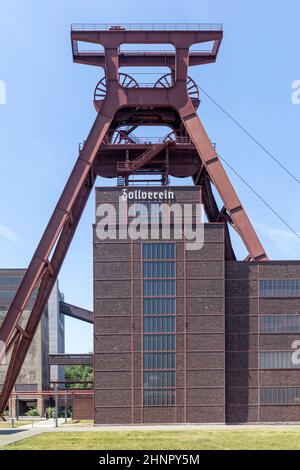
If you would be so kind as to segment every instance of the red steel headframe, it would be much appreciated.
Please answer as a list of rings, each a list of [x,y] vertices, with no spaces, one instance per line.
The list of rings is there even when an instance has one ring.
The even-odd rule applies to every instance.
[[[157,25],[128,25],[124,26],[102,25],[78,25],[72,28],[71,35],[74,61],[104,67],[107,87],[104,99],[95,103],[98,114],[59,200],[0,329],[0,359],[12,349],[5,380],[0,399],[0,414],[3,413],[22,366],[52,289],[67,252],[94,183],[95,176],[94,163],[102,143],[118,110],[125,107],[137,108],[141,105],[145,108],[165,107],[175,109],[180,117],[184,126],[196,149],[203,168],[218,191],[223,201],[227,217],[242,239],[248,251],[250,260],[266,260],[267,256],[231,183],[197,115],[187,90],[188,66],[193,65],[214,62],[222,39],[222,30],[219,25]],[[168,65],[174,73],[174,85],[168,88],[123,88],[119,82],[118,77],[119,67],[125,65],[137,65],[141,66]],[[120,53],[121,43],[151,44],[156,43],[173,44],[176,49],[174,53]],[[21,328],[20,323],[24,309],[33,291],[38,286],[38,294],[25,327]],[[78,52],[78,41],[100,44],[104,47],[104,52],[84,53]],[[210,52],[188,52],[191,44],[213,42],[213,46]],[[217,219],[225,221],[225,212],[218,215],[214,200],[210,205],[210,220]],[[213,199],[209,182],[204,192],[208,201]]]

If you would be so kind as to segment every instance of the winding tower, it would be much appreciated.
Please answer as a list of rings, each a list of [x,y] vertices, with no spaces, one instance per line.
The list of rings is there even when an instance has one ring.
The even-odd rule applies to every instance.
[[[0,329],[1,356],[10,353],[8,367],[0,403],[0,414],[4,410],[47,302],[97,176],[116,178],[118,186],[130,185],[133,174],[141,184],[151,176],[164,186],[168,186],[170,176],[181,177],[192,177],[194,185],[202,186],[202,196],[208,222],[223,222],[225,226],[225,260],[236,260],[230,237],[229,224],[233,227],[241,238],[248,252],[247,261],[267,261],[267,256],[243,207],[197,114],[200,98],[199,88],[189,74],[190,67],[212,63],[216,60],[223,35],[222,26],[218,24],[161,24],[157,25],[141,24],[114,25],[110,24],[78,24],[72,26],[71,38],[74,63],[96,66],[103,70],[103,76],[95,87],[94,104],[97,114],[89,134],[79,149],[78,158],[30,263],[26,273]],[[163,75],[150,86],[121,71],[121,67],[169,67],[169,73]],[[162,138],[151,139],[136,137],[135,132],[141,126],[167,126],[170,131]],[[123,51],[121,44],[172,44],[175,51]],[[32,293],[37,287],[38,291],[27,325],[21,328],[23,311]],[[80,50],[80,43],[99,45],[104,49],[94,51]],[[209,50],[196,51],[191,49],[194,44],[205,44],[210,46]],[[223,207],[219,208],[215,199],[212,186],[217,190],[223,202]]]

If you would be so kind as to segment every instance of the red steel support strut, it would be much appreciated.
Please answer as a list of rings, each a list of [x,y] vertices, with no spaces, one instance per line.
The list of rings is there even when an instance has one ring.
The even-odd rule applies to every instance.
[[[267,260],[267,256],[251,223],[221,163],[219,158],[204,129],[197,114],[193,111],[190,115],[186,115],[179,110],[183,122],[189,135],[195,146],[201,160],[204,165],[207,172],[219,193],[230,216],[234,227],[241,237],[249,253],[252,260]]]
[[[8,354],[8,349],[13,348],[0,398],[0,415],[4,410],[27,353],[58,274],[67,252],[94,183],[93,164],[96,154],[109,127],[113,115],[107,116],[99,113],[82,150],[41,240],[0,329],[0,344],[2,344],[1,356]],[[27,302],[34,289],[39,284],[37,298],[36,299],[26,326],[23,331],[18,325]],[[48,259],[53,250],[51,260]]]

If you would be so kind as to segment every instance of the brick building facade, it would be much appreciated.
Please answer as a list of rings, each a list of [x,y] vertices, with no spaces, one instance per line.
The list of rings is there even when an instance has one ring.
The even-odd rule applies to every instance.
[[[186,250],[186,241],[174,239],[173,230],[168,240],[143,240],[119,239],[119,231],[130,223],[130,219],[120,219],[115,239],[99,239],[97,229],[100,212],[96,210],[96,223],[94,227],[94,383],[95,390],[94,407],[95,424],[120,423],[227,423],[288,421],[300,421],[300,365],[294,364],[292,343],[300,337],[300,262],[253,262],[225,261],[224,246],[224,225],[220,223],[205,223],[204,228],[204,247],[197,251]],[[201,202],[201,187],[169,187],[175,202],[180,204]],[[117,208],[121,190],[117,188],[97,188],[96,193],[96,206],[102,203],[111,203]],[[136,191],[129,203],[143,202],[150,207],[160,201],[153,201],[153,193],[160,188],[141,188],[148,193],[144,201]]]

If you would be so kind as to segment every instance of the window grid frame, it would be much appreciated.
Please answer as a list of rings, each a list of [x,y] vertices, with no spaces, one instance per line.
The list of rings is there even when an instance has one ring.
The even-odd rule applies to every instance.
[[[143,368],[142,375],[143,384],[142,391],[142,402],[144,407],[167,407],[176,405],[176,288],[176,243],[172,242],[160,242],[145,242],[141,244],[141,265],[142,317],[143,357],[142,364]],[[170,338],[169,348],[161,350],[157,347],[160,337],[161,344],[166,337]],[[156,384],[149,386],[150,377],[155,375],[159,378],[160,387]],[[154,340],[150,337],[156,338],[156,345]]]
[[[270,351],[260,351],[259,356],[259,362],[260,370],[295,370],[300,369],[300,364],[292,364],[292,354],[296,351],[284,351],[272,350]]]
[[[296,406],[300,405],[300,386],[281,386],[277,387],[275,386],[273,387],[260,387],[260,402],[261,406]]]
[[[260,316],[260,320],[259,329],[261,334],[295,334],[300,333],[300,315],[298,314],[264,314]]]
[[[290,297],[295,298],[300,297],[300,278],[292,278],[290,279],[259,279],[259,296],[262,298],[285,297]]]

